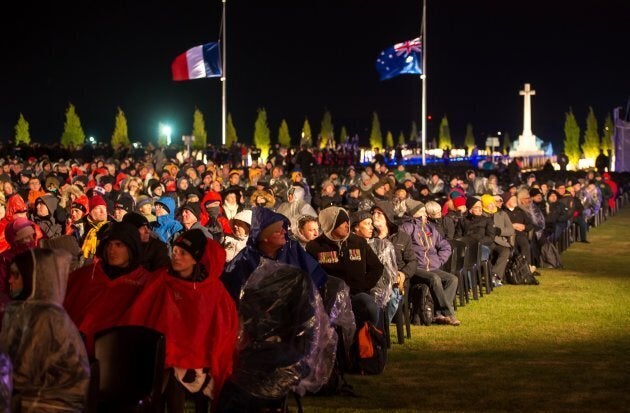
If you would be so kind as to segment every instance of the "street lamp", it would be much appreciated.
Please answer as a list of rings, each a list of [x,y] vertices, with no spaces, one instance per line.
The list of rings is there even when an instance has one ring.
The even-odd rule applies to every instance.
[[[170,146],[171,142],[171,138],[172,128],[168,125],[163,125],[162,127],[162,131],[163,133],[166,137],[166,142],[167,146]]]

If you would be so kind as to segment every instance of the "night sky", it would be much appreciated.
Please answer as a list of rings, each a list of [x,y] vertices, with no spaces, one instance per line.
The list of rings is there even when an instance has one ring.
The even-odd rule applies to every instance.
[[[159,121],[173,125],[174,136],[190,133],[195,106],[204,113],[210,142],[220,142],[221,82],[217,79],[171,82],[170,65],[176,56],[192,46],[218,39],[222,5],[219,0],[202,2],[62,2],[37,6],[23,2],[3,5],[2,44],[4,60],[0,68],[0,139],[12,137],[20,111],[28,119],[32,139],[46,143],[60,140],[68,102],[74,103],[86,134],[102,140],[110,140],[118,106],[126,113],[131,140],[149,141],[157,136]],[[617,106],[626,106],[630,93],[630,2],[625,0],[574,1],[556,0],[506,1],[428,0],[428,88],[429,137],[436,136],[440,117],[447,114],[455,144],[462,142],[467,122],[472,123],[478,143],[499,131],[508,132],[514,140],[522,130],[523,99],[517,93],[527,81],[538,92],[533,99],[533,133],[556,146],[563,140],[564,113],[571,107],[583,129],[588,107],[593,106],[601,128],[605,115]],[[404,75],[380,83],[373,63],[382,48],[419,36],[422,1],[247,1],[227,0],[227,42],[228,110],[232,115],[240,142],[251,142],[257,107],[265,107],[273,140],[284,117],[296,142],[305,117],[317,134],[324,110],[330,110],[336,132],[343,126],[367,143],[373,110],[379,114],[383,133],[391,129],[396,139],[401,130],[408,136],[413,119],[420,125],[421,109],[421,82],[418,76]]]

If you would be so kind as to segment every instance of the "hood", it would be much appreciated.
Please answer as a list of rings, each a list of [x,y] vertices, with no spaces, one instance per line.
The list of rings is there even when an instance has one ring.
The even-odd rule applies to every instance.
[[[298,202],[304,200],[305,194],[305,192],[303,188],[298,186],[292,186],[288,191],[290,194],[292,190],[293,192],[294,202]]]
[[[8,221],[13,221],[15,213],[28,211],[28,208],[23,198],[20,195],[16,194],[11,196],[7,202],[6,211],[6,217]]]
[[[376,208],[380,209],[383,213],[385,215],[390,234],[391,233],[397,232],[398,228],[395,222],[395,213],[393,205],[391,202],[386,201],[376,200],[371,210],[372,212]]]
[[[249,237],[247,244],[254,246],[263,229],[276,222],[280,221],[284,223],[285,231],[289,226],[290,222],[284,215],[277,213],[266,207],[254,207],[252,210],[252,214],[251,227]]]
[[[49,194],[47,194],[37,198],[36,202],[37,204],[37,200],[41,199],[43,201],[47,208],[51,217],[54,213],[57,208],[59,201],[57,197],[53,195]]]
[[[176,206],[175,202],[173,198],[169,196],[163,196],[159,198],[157,202],[162,204],[166,206],[169,210],[169,214],[168,215],[170,219],[175,219],[175,214]]]
[[[333,206],[323,209],[319,214],[319,219],[320,225],[322,232],[328,239],[332,240],[331,232],[335,229],[335,224],[337,220],[339,213],[343,211],[349,216],[348,212],[344,209],[339,207]],[[348,238],[350,231],[348,235],[344,240]]]
[[[72,259],[70,254],[64,250],[56,249],[55,250],[39,248],[29,250],[32,258],[32,270],[30,274],[22,274],[23,277],[29,277],[31,281],[32,289],[30,296],[25,299],[28,301],[42,301],[52,303],[61,306],[64,300],[65,296],[70,265]]]
[[[218,279],[224,270],[226,259],[226,251],[221,245],[209,237],[206,242],[206,246],[201,262],[207,271],[208,277],[207,279]]]
[[[222,196],[219,192],[213,191],[207,191],[203,197],[200,203],[200,215],[198,219],[202,225],[206,225],[210,217],[204,205],[208,202],[219,202],[219,212],[220,210],[219,216],[223,216],[224,212],[222,200]]]
[[[33,230],[37,233],[36,224],[26,218],[19,217],[10,222],[5,228],[4,233],[6,241],[8,242],[12,249],[16,249],[15,238],[20,230],[28,225],[32,226]]]

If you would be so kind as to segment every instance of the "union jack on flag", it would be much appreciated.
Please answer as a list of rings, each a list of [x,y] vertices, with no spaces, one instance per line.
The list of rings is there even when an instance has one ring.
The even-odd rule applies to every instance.
[[[393,46],[397,54],[403,54],[408,55],[412,52],[417,52],[421,53],[422,49],[421,48],[422,45],[419,36],[418,38],[400,43],[398,43]]]
[[[403,42],[398,43],[382,51],[379,55],[376,61],[376,68],[379,74],[381,81],[394,77],[401,74],[422,74],[421,64],[422,60],[422,45],[420,37]]]

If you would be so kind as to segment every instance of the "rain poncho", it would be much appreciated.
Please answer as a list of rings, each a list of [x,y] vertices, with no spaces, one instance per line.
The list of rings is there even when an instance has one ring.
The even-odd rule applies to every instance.
[[[308,274],[296,267],[264,258],[260,265],[243,286],[239,310],[240,325],[237,360],[230,381],[249,396],[268,400],[283,398],[291,389],[302,395],[309,391],[315,392],[325,383],[330,375],[335,358],[337,335],[331,326],[320,296]]]
[[[0,336],[0,351],[6,352],[12,360],[13,366],[14,405],[21,405],[21,412],[36,411],[53,411],[82,412],[90,375],[88,358],[80,334],[61,304],[64,298],[70,262],[69,253],[59,250],[37,249],[31,251],[34,269],[30,275],[21,270],[23,277],[32,277],[32,292],[25,301],[14,301],[7,307]]]

